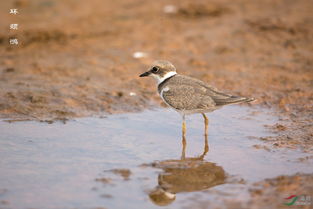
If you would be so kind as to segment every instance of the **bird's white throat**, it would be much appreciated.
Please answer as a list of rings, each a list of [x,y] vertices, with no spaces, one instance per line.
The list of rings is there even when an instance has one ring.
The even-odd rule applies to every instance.
[[[158,84],[162,83],[162,82],[168,78],[173,76],[177,74],[175,71],[171,71],[167,73],[162,77],[158,76],[160,75],[155,74],[151,74],[152,77],[156,79]]]

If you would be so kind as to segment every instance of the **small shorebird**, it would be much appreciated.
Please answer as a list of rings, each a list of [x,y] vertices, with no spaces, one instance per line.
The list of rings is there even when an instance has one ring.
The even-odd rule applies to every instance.
[[[140,77],[150,76],[156,79],[158,86],[158,92],[165,103],[182,115],[183,122],[182,123],[182,130],[183,138],[185,138],[186,128],[185,115],[197,113],[201,113],[204,118],[205,128],[205,135],[208,136],[208,119],[205,114],[206,113],[211,112],[225,105],[246,102],[250,102],[254,100],[254,98],[243,97],[230,95],[219,91],[211,86],[197,79],[182,75],[177,74],[176,69],[173,64],[168,61],[162,60],[158,60],[153,63],[150,69],[146,72],[141,74]]]

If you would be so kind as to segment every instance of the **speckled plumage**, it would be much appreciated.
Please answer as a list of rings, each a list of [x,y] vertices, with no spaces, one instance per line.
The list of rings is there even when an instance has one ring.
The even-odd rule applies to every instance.
[[[158,85],[158,91],[164,102],[176,110],[185,114],[210,112],[214,110],[219,108],[224,105],[242,102],[250,100],[249,98],[241,97],[234,96],[227,94],[221,92],[209,85],[199,80],[186,76],[177,74],[167,79]],[[161,91],[165,88],[169,90],[166,91]]]

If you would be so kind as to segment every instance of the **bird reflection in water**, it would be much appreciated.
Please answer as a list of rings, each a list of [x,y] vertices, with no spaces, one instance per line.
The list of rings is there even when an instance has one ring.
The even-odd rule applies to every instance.
[[[181,159],[175,160],[167,160],[151,164],[154,167],[159,168],[163,170],[158,176],[158,184],[149,194],[150,200],[157,205],[162,206],[168,205],[173,202],[176,198],[176,194],[182,192],[192,192],[204,190],[224,183],[226,178],[226,175],[222,167],[218,166],[215,164],[204,160],[205,156],[209,150],[208,141],[208,136],[206,131],[205,136],[204,151],[200,156],[196,157],[189,157],[189,158],[185,156],[186,146],[186,139],[184,135],[182,141],[182,152]]]

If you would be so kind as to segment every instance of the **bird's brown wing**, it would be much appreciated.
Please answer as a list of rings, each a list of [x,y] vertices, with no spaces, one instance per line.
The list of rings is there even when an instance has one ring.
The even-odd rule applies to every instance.
[[[207,95],[211,95],[210,96],[213,100],[215,102],[216,106],[221,106],[229,104],[239,103],[244,102],[249,102],[254,100],[254,98],[250,98],[238,96],[229,95],[219,91],[216,89],[207,88]]]
[[[205,83],[200,80],[196,79],[186,76],[181,75],[177,75],[169,80],[163,87],[167,87],[170,89],[167,91],[163,91],[162,96],[166,103],[175,108],[179,110],[192,110],[196,111],[205,110],[211,110],[219,107],[224,105],[236,103],[253,101],[255,99],[250,98],[235,96],[230,95],[219,91],[215,88]]]
[[[213,87],[205,83],[200,80],[185,76],[183,76],[184,78],[183,80],[188,83],[193,83],[193,86],[195,83],[202,88],[204,88],[207,90],[202,94],[204,94],[212,99],[216,105],[217,106],[221,106],[229,104],[244,102],[249,102],[254,100],[254,98],[250,98],[238,96],[234,96],[220,91]]]
[[[202,87],[199,85],[191,84],[193,85],[187,84],[173,85],[169,84],[164,88],[164,92],[163,90],[161,95],[166,103],[174,108],[178,110],[195,110],[193,111],[204,109],[211,109],[215,107],[215,103],[211,97],[206,94],[206,88]]]

